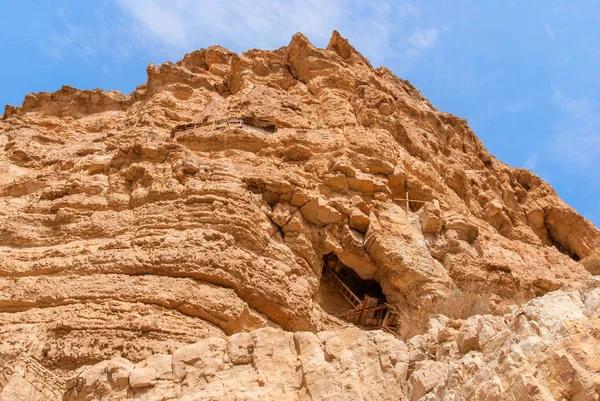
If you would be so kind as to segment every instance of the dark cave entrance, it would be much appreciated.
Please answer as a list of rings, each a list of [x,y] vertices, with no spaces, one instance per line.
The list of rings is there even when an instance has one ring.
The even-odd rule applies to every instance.
[[[362,299],[366,296],[378,299],[379,303],[386,303],[386,298],[380,285],[378,282],[372,279],[363,279],[352,269],[344,265],[335,254],[330,253],[323,256],[323,264],[324,274],[326,268],[332,269],[345,285],[357,296]]]
[[[561,253],[568,256],[575,261],[578,262],[580,261],[580,256],[570,250],[567,246],[563,246],[563,244],[556,239],[552,232],[552,229],[546,224],[548,236],[553,246]]]
[[[326,311],[337,316],[342,312],[346,312],[357,305],[351,301],[357,299],[361,302],[368,300],[370,306],[374,306],[387,303],[387,300],[380,285],[377,281],[370,279],[362,279],[354,270],[340,262],[336,255],[330,253],[323,256],[323,269],[320,286],[325,291],[320,291],[321,295],[321,304]],[[332,306],[336,306],[333,313],[329,312]],[[342,304],[344,311],[340,311]]]
[[[386,298],[381,287],[375,280],[363,280],[358,274],[348,267],[344,266],[336,273],[342,281],[349,288],[358,296],[363,299],[367,296],[378,299],[379,303],[386,303]]]
[[[364,280],[352,269],[342,263],[335,255],[330,253],[323,256],[323,270],[320,285],[316,299],[325,311],[331,315],[341,318],[364,328],[377,328],[391,332],[398,326],[398,313],[394,306],[388,304],[384,293],[379,283],[371,279]]]

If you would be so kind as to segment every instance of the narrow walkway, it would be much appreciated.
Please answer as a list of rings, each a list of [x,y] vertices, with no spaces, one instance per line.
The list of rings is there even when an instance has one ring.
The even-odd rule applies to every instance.
[[[171,138],[175,138],[178,134],[195,130],[202,127],[211,127],[211,133],[214,129],[218,130],[226,128],[242,128],[254,130],[265,133],[273,133],[277,131],[276,125],[268,121],[255,118],[246,117],[244,118],[232,118],[216,120],[201,123],[199,122],[195,123],[179,124],[172,129],[170,134]]]

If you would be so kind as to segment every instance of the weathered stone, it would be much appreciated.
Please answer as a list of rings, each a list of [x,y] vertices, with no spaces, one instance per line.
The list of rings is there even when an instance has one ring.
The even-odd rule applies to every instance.
[[[290,203],[293,206],[300,207],[302,206],[308,201],[306,193],[302,189],[298,188],[297,188],[293,191]]]
[[[190,158],[185,158],[183,164],[183,171],[186,173],[191,174],[195,174],[199,171],[199,167],[197,162],[194,160]]]
[[[156,378],[154,369],[150,367],[144,368],[135,368],[130,372],[129,380],[130,386],[134,389],[152,386],[155,384],[155,380]]]
[[[53,93],[27,94],[21,107],[7,107],[0,123],[0,309],[2,382],[15,371],[44,398],[49,383],[43,374],[11,361],[24,350],[68,380],[65,399],[329,399],[521,399],[536,398],[593,399],[598,393],[597,341],[599,296],[592,275],[600,271],[600,231],[561,200],[547,183],[528,171],[507,166],[490,155],[463,119],[436,110],[412,85],[383,68],[375,68],[335,31],[326,49],[315,48],[301,33],[277,51],[251,50],[239,55],[218,46],[192,52],[177,62],[147,67],[148,81],[130,94],[64,87]],[[352,307],[323,280],[323,261],[355,270],[360,277],[377,281],[385,298],[409,319],[427,299],[442,302],[469,285],[482,290],[482,303],[498,316],[475,316],[465,321],[436,317],[429,331],[407,342],[410,348],[386,334],[341,329],[350,323],[337,318]],[[506,302],[547,294],[524,305],[506,309]],[[400,200],[438,199],[421,207]],[[327,308],[326,295],[339,301],[339,311]],[[2,390],[14,391],[17,377]],[[409,355],[417,370],[408,369]]]
[[[41,393],[33,385],[17,374],[14,374],[9,377],[7,382],[2,389],[0,393],[0,401],[36,401],[41,399]]]
[[[420,399],[428,393],[432,391],[437,387],[445,387],[448,368],[447,364],[440,362],[424,361],[422,362],[418,362],[413,373],[410,377],[408,384],[408,399],[415,401]]]
[[[253,358],[254,341],[251,334],[247,333],[239,333],[230,337],[228,347],[228,353],[231,363],[236,364],[247,364],[252,362]]]
[[[356,177],[348,179],[347,184],[349,189],[355,191],[365,193],[373,193],[375,189],[375,183],[373,179],[367,175],[362,173],[358,173]]]
[[[286,203],[278,203],[274,208],[270,218],[280,227],[285,226],[289,221],[294,213],[298,209]]]
[[[352,228],[364,233],[367,231],[370,221],[368,216],[363,212],[359,210],[354,210],[350,215],[349,220],[349,224],[350,228]]]
[[[190,376],[190,372],[201,370],[204,374],[213,375],[224,368],[224,357],[226,341],[221,338],[209,338],[200,342],[178,349],[173,355],[173,371],[176,378],[182,379]]]
[[[466,219],[459,216],[452,216],[444,219],[443,226],[444,230],[453,231],[458,234],[458,238],[469,243],[473,243],[478,236],[479,231],[477,226],[470,222]]]
[[[133,363],[123,358],[118,357],[110,360],[107,365],[107,373],[109,381],[112,387],[116,389],[120,389],[124,388],[128,385],[129,381],[129,377],[130,373],[134,367]]]
[[[439,226],[441,213],[439,203],[436,199],[430,203],[426,203],[419,211],[419,216],[423,232],[429,234],[437,232]]]
[[[328,186],[336,190],[340,191],[346,188],[346,178],[342,175],[328,175],[323,178],[323,183]]]
[[[322,225],[336,223],[342,219],[342,214],[332,207],[328,205],[327,201],[321,197],[319,197],[310,201],[299,209],[306,219],[315,224],[320,224]]]
[[[343,396],[358,400],[386,400],[399,399],[403,396],[408,372],[408,349],[402,341],[382,332],[366,332],[356,328],[325,332],[318,336],[309,332],[290,333],[272,329],[263,329],[231,336],[225,349],[223,339],[209,339],[181,348],[174,353],[173,362],[177,378],[163,376],[151,366],[157,366],[155,356],[139,362],[130,374],[130,389],[144,389],[144,397],[160,397],[167,392],[177,399],[191,399],[209,394],[225,399],[229,396],[263,397],[267,399],[298,400],[310,393],[311,399],[322,400],[329,396]],[[90,394],[85,383],[80,390],[80,394]],[[78,400],[78,396],[74,394],[68,400]],[[133,399],[126,396],[122,399]]]

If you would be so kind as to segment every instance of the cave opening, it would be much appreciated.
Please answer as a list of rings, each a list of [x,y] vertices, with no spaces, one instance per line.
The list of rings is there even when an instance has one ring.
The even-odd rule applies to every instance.
[[[370,279],[363,279],[352,269],[341,262],[335,254],[330,253],[323,256],[323,274],[327,268],[328,268],[334,271],[339,279],[356,295],[361,299],[363,299],[367,296],[378,299],[378,304],[387,302],[385,295],[380,285],[376,280]]]
[[[552,229],[546,222],[546,225],[548,236],[553,246],[561,253],[567,256],[568,256],[575,261],[579,263],[580,259],[579,255],[572,251],[566,246],[562,246],[564,245],[553,235]]]
[[[397,311],[389,305],[381,286],[376,280],[362,278],[352,269],[344,264],[333,254],[326,254],[323,258],[323,270],[319,289],[317,293],[317,301],[327,313],[365,328],[377,328],[385,330],[389,330],[397,326],[398,318]]]
[[[324,289],[320,293],[320,302],[326,311],[333,309],[334,315],[339,315],[355,307],[357,302],[364,302],[368,299],[371,306],[384,304],[387,302],[386,297],[380,285],[376,280],[370,279],[363,279],[352,269],[341,262],[335,254],[330,253],[323,256],[323,271],[321,277],[320,289]]]

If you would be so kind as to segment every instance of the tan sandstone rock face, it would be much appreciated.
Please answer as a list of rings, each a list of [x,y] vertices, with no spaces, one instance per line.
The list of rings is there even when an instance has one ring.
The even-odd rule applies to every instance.
[[[338,384],[348,400],[360,391],[364,399],[384,399],[389,394],[436,394],[437,376],[451,375],[448,366],[432,360],[412,370],[428,372],[407,377],[401,356],[381,356],[385,340],[396,345],[385,352],[402,353],[391,337],[342,330],[347,324],[324,311],[319,296],[324,256],[331,253],[363,279],[378,281],[388,301],[410,309],[425,299],[443,298],[456,287],[484,286],[502,297],[522,293],[541,295],[600,273],[600,231],[561,200],[547,183],[528,171],[507,166],[488,153],[463,119],[436,110],[413,86],[382,67],[376,69],[335,31],[326,50],[315,48],[301,33],[294,36],[288,46],[274,51],[251,50],[239,55],[217,46],[189,53],[180,62],[148,67],[148,81],[130,94],[64,88],[54,93],[29,94],[21,107],[6,106],[0,127],[0,360],[8,362],[26,352],[59,376],[68,377],[85,365],[102,364],[72,386],[70,395],[90,399],[115,391],[125,397],[138,392],[159,393],[164,383],[174,395],[192,394],[208,374],[220,378],[209,390],[214,399],[231,393],[239,375],[271,375],[278,379],[237,380],[254,395],[286,390],[291,398],[326,398],[329,390],[322,382],[343,373],[350,375]],[[281,373],[249,365],[252,348],[264,333],[285,343]],[[365,390],[371,378],[350,376],[363,368],[345,363],[358,355],[368,361],[391,359],[369,374],[379,375],[377,389]],[[454,355],[477,347],[473,328],[442,352]],[[510,389],[531,388],[541,379],[526,371]],[[358,335],[373,348],[343,351]],[[486,382],[490,392],[507,389],[500,377]],[[483,362],[474,358],[459,369],[470,371]],[[171,133],[174,127],[193,122],[190,130]],[[546,324],[559,316],[540,317]],[[414,201],[406,208],[406,193]]]
[[[598,302],[600,291],[600,281],[596,279],[577,286],[576,290],[566,291],[559,290],[533,300],[503,316],[477,315],[462,321],[444,320],[441,324],[433,318],[428,332],[408,341],[411,357],[411,364],[415,369],[408,382],[407,399],[456,400],[595,400],[600,399],[600,339],[598,335],[600,307]]]
[[[106,396],[115,399],[155,400],[166,399],[191,400],[233,400],[237,399],[268,400],[329,399],[352,400],[401,399],[405,392],[409,358],[407,346],[401,341],[381,332],[369,332],[353,328],[340,331],[315,334],[308,332],[292,333],[274,329],[262,329],[246,333],[238,333],[226,339],[209,338],[179,349],[172,355],[155,355],[138,363],[130,370],[128,386],[114,386],[105,366],[124,363],[117,358],[83,370],[69,381],[65,400],[99,399]]]
[[[432,318],[429,331],[408,341],[408,345],[381,331],[365,331],[355,328],[317,333],[303,332],[291,333],[276,329],[261,329],[225,338],[207,338],[177,350],[171,355],[154,355],[135,364],[119,357],[81,369],[67,381],[64,400],[112,399],[132,400],[389,400],[597,400],[600,396],[600,280],[592,280],[568,291],[557,291],[536,299],[502,316],[477,315],[465,320],[451,320],[442,316]],[[4,391],[11,395],[22,378],[14,377]],[[32,391],[25,381],[21,393]]]

